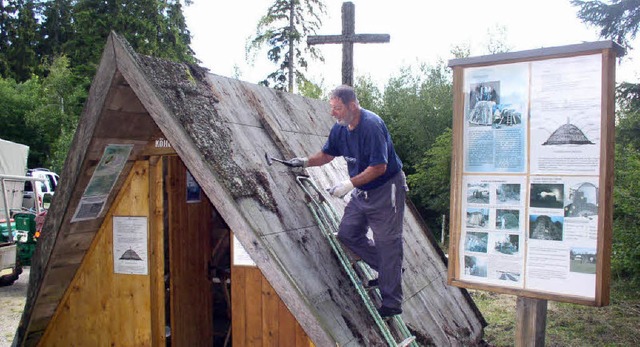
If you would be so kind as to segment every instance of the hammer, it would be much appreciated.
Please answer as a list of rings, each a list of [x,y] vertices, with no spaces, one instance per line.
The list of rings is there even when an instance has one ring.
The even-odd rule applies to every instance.
[[[273,161],[275,161],[283,164],[290,167],[295,167],[288,161],[272,157],[267,154],[269,153],[265,153],[265,158],[267,162],[267,163],[270,167],[273,163]]]

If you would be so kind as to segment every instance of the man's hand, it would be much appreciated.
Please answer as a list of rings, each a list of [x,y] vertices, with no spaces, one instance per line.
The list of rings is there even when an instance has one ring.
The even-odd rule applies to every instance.
[[[304,157],[297,157],[299,158],[294,158],[287,161],[288,165],[292,167],[299,167],[306,168],[308,165],[308,158]]]
[[[328,189],[328,192],[333,196],[341,198],[345,196],[348,193],[354,188],[354,186],[351,181],[352,180],[346,180],[344,181],[339,183]]]

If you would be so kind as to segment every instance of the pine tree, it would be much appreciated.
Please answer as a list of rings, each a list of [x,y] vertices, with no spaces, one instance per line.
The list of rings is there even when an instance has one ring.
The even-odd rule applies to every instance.
[[[21,82],[29,79],[37,70],[39,66],[39,58],[36,51],[39,40],[38,34],[39,28],[36,19],[36,2],[32,0],[19,0],[15,2],[16,16],[13,27],[7,33],[9,37],[10,44],[7,48],[6,58],[8,67],[10,71],[7,75]]]
[[[274,4],[270,6],[266,15],[261,18],[256,29],[256,35],[249,43],[246,50],[248,55],[257,51],[267,44],[270,48],[267,52],[267,58],[279,67],[259,83],[269,87],[273,81],[273,88],[279,90],[286,90],[293,92],[295,81],[307,81],[306,77],[301,69],[307,70],[308,62],[307,57],[317,60],[323,60],[318,50],[313,47],[302,48],[304,38],[309,35],[315,34],[322,24],[321,17],[326,13],[325,6],[320,0],[276,0]]]
[[[572,0],[571,3],[580,8],[577,16],[585,23],[600,27],[600,36],[617,42],[627,49],[630,48],[630,39],[635,38],[639,28],[640,22],[640,0],[612,0],[607,3],[597,0]]]

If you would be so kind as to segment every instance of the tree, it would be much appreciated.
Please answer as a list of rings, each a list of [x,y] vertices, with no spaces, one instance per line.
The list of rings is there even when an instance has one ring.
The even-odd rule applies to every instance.
[[[628,83],[623,83],[616,87],[617,99],[619,108],[616,113],[616,137],[615,172],[616,178],[614,186],[613,237],[612,268],[615,274],[640,282],[640,234],[638,230],[638,221],[640,217],[637,207],[640,200],[640,144],[638,127],[640,123],[640,84]],[[577,15],[583,22],[600,27],[600,36],[619,42],[626,50],[633,49],[630,45],[631,40],[635,38],[640,24],[640,0],[614,0],[607,4],[601,1],[583,1],[573,0],[572,5],[581,7]]]
[[[40,45],[39,51],[42,56],[48,56],[52,57],[63,53],[65,43],[71,40],[73,33],[72,20],[73,0],[54,0],[43,3],[43,12],[44,20],[41,25],[40,29],[42,38]]]
[[[87,93],[83,86],[89,81],[79,81],[69,68],[69,59],[65,56],[59,56],[54,59],[51,65],[47,65],[47,76],[41,82],[38,94],[38,101],[35,108],[26,115],[26,123],[37,132],[39,138],[44,142],[39,162],[40,166],[50,167],[54,170],[61,170],[62,166],[70,145],[70,141],[75,131]]]
[[[72,67],[83,77],[91,78],[94,74],[107,38],[111,31],[115,31],[124,37],[138,53],[176,61],[192,63],[196,62],[193,52],[190,48],[190,34],[187,28],[181,8],[182,4],[181,0],[150,0],[128,1],[78,0],[73,9],[74,36],[65,46],[64,54],[69,56]],[[191,0],[184,3],[190,4]]]
[[[572,0],[571,3],[580,8],[577,15],[584,23],[600,27],[600,37],[611,39],[621,44],[625,49],[630,49],[630,41],[636,37],[640,23],[640,0],[613,0],[608,4],[598,0]]]
[[[448,127],[444,132],[437,137],[434,144],[425,152],[420,164],[416,166],[414,174],[408,175],[407,180],[410,187],[409,195],[421,211],[426,221],[433,230],[441,230],[435,226],[440,220],[442,214],[449,215],[450,195],[451,157],[452,147],[452,130]]]
[[[10,44],[7,48],[6,58],[10,72],[8,75],[20,82],[28,80],[32,74],[36,72],[39,65],[39,58],[36,51],[39,40],[38,33],[39,25],[36,20],[36,3],[32,0],[19,0],[15,3],[17,15],[15,19],[14,24],[7,33]]]
[[[248,56],[267,45],[271,48],[267,52],[267,59],[279,67],[259,83],[266,86],[270,86],[272,81],[274,89],[294,92],[294,82],[301,83],[308,80],[301,69],[306,70],[308,63],[308,58],[324,61],[317,48],[307,46],[302,48],[304,38],[311,34],[315,34],[322,24],[321,16],[326,13],[325,6],[321,0],[276,0],[274,4],[269,7],[267,14],[262,17],[258,23],[255,37],[248,42],[246,52]]]
[[[407,67],[402,68],[399,76],[391,78],[386,87],[383,98],[384,104],[381,116],[385,121],[393,137],[396,150],[405,164],[405,172],[412,173],[416,165],[420,163],[424,154],[441,134],[452,125],[452,110],[453,104],[451,72],[442,60],[432,67],[423,63],[417,73]]]

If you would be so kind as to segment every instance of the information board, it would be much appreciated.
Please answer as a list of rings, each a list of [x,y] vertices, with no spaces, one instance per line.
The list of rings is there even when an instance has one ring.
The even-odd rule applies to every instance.
[[[614,123],[613,92],[616,46],[611,41],[585,44],[450,61],[454,71],[454,135],[451,201],[451,228],[449,282],[454,285],[545,299],[595,305],[608,305],[612,198],[613,132]]]

